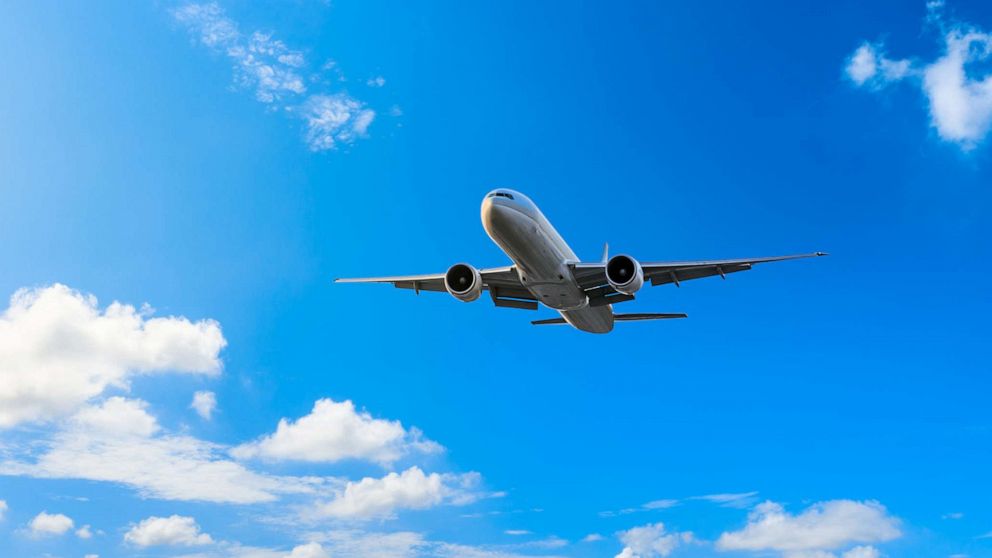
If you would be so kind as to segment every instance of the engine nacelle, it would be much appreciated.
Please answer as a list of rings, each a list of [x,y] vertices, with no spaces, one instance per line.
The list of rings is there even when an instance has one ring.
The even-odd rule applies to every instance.
[[[639,263],[631,257],[626,255],[616,255],[609,259],[606,266],[606,275],[610,286],[618,292],[628,295],[632,295],[642,287],[644,282],[643,270]]]
[[[482,281],[480,272],[472,266],[464,263],[458,263],[450,267],[445,274],[444,283],[446,290],[457,299],[464,302],[469,302],[474,301],[480,297],[482,289]]]

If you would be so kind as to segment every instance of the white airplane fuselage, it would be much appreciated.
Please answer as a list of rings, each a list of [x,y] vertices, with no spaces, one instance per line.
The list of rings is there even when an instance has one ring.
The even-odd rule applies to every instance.
[[[501,248],[514,263],[521,282],[542,304],[559,312],[568,323],[581,330],[596,333],[607,333],[613,329],[614,316],[610,305],[591,307],[587,295],[574,279],[570,265],[579,261],[574,252],[531,200],[518,192],[506,189],[499,189],[491,192],[484,198],[481,209],[482,224],[489,237]]]

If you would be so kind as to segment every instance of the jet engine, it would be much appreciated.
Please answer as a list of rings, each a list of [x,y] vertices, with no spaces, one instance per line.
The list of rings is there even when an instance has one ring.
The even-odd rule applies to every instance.
[[[618,292],[628,295],[632,295],[636,292],[643,286],[644,280],[643,271],[639,263],[631,257],[626,255],[616,255],[609,259],[606,266],[606,275],[610,286]]]
[[[482,281],[480,273],[477,269],[470,265],[462,263],[458,263],[450,267],[445,274],[444,279],[444,284],[447,291],[458,300],[465,302],[469,302],[474,301],[480,297],[482,289]]]

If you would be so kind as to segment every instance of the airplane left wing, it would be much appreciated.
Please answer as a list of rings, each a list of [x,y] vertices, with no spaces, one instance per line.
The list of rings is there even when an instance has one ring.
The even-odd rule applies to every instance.
[[[488,291],[496,306],[537,310],[537,299],[521,283],[514,267],[509,266],[478,270],[483,283],[482,289]],[[414,290],[418,295],[420,291],[446,292],[444,281],[445,272],[435,274],[335,279],[336,283],[369,283],[392,284],[397,288]]]
[[[662,262],[646,262],[640,263],[644,276],[645,283],[650,282],[651,286],[673,283],[677,286],[683,281],[713,276],[725,277],[729,273],[750,270],[754,264],[822,256],[828,255],[823,252],[804,254],[758,258],[749,258],[717,260],[682,261]],[[612,288],[606,278],[605,263],[572,263],[574,277],[579,284],[588,294],[591,306],[596,306],[632,300],[633,296],[620,293]]]

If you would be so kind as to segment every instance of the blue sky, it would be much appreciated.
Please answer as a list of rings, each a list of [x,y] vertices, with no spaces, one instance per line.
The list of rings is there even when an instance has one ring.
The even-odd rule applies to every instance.
[[[0,222],[3,256],[0,356],[0,546],[3,556],[397,557],[466,556],[878,558],[992,557],[988,335],[992,172],[988,138],[992,114],[992,10],[982,2],[690,3],[405,3],[300,1],[287,3],[14,3],[0,21]],[[482,195],[498,185],[522,190],[535,200],[581,258],[596,260],[604,244],[644,260],[759,256],[825,250],[831,257],[763,266],[747,273],[646,290],[625,311],[688,312],[682,321],[620,325],[607,337],[529,325],[532,313],[382,287],[333,285],[333,277],[438,272],[461,260],[482,267],[508,263],[478,222]]]

